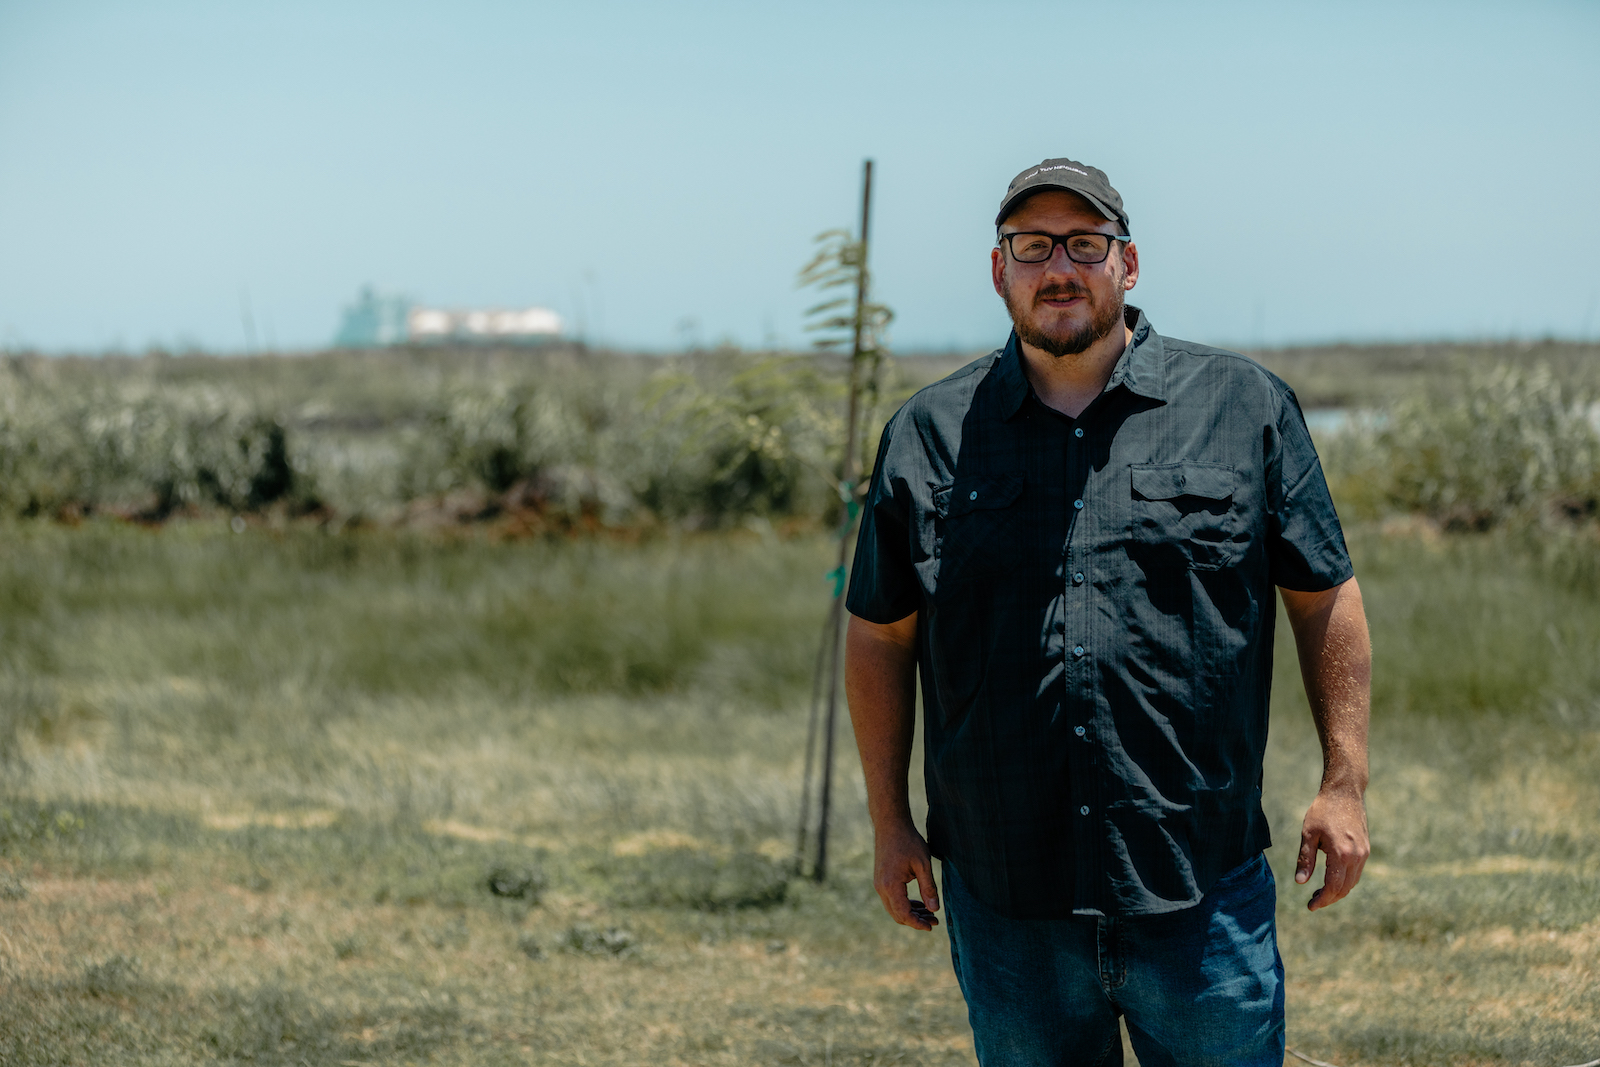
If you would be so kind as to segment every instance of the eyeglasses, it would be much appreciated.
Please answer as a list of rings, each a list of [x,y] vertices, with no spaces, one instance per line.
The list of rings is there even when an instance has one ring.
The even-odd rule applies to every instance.
[[[1043,263],[1051,258],[1057,245],[1064,247],[1071,262],[1086,264],[1097,264],[1107,259],[1113,241],[1129,242],[1132,236],[1089,232],[1062,236],[1043,233],[1015,233],[999,234],[998,241],[1008,247],[1014,260],[1021,263]]]

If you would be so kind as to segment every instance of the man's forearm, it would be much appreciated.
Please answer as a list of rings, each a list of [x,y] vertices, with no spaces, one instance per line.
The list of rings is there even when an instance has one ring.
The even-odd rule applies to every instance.
[[[851,615],[846,636],[846,691],[851,719],[863,767],[870,814],[875,827],[911,822],[907,777],[915,727],[915,642],[917,618],[914,614],[896,623],[879,626]]]
[[[1364,793],[1368,783],[1367,739],[1370,711],[1371,647],[1359,585],[1352,579],[1333,589],[1313,594],[1284,591],[1284,598],[1294,631],[1305,690],[1322,747],[1324,760],[1323,788]]]
[[[851,718],[862,763],[875,841],[874,886],[888,913],[899,924],[927,932],[939,923],[934,914],[940,907],[928,846],[916,829],[910,809],[907,778],[915,725],[915,678],[917,615],[913,614],[892,624],[875,624],[851,615],[846,637],[846,686]],[[912,901],[905,886],[914,880],[920,885],[921,901]]]
[[[1311,879],[1319,851],[1327,856],[1324,885],[1313,893],[1307,905],[1313,911],[1339,901],[1359,882],[1370,848],[1363,797],[1368,783],[1367,740],[1370,700],[1371,649],[1359,587],[1353,578],[1335,588],[1318,592],[1281,591],[1295,635],[1306,692],[1323,750],[1324,766],[1321,786],[1304,819],[1294,879],[1302,885]]]

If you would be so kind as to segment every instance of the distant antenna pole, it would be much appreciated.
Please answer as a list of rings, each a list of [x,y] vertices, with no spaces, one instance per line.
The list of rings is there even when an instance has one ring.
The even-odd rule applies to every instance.
[[[245,353],[247,356],[255,354],[256,348],[256,332],[254,318],[252,313],[248,289],[241,289],[240,297],[241,317],[246,343]]]
[[[589,339],[597,347],[604,348],[605,324],[603,294],[600,289],[595,272],[589,269],[584,269],[583,276],[593,321]]]
[[[575,310],[576,334],[576,347],[581,352],[586,350],[588,338],[586,307],[581,287],[574,283],[568,283]]]
[[[818,883],[825,881],[834,760],[835,739],[844,628],[844,576],[850,542],[849,532],[858,508],[856,482],[859,476],[857,457],[858,422],[860,414],[861,372],[868,278],[867,261],[873,162],[869,159],[864,162],[864,174],[852,352],[849,371],[849,391],[846,444],[841,465],[840,489],[846,506],[846,515],[839,542],[836,574],[840,575],[831,609],[829,633],[829,671],[820,810],[814,878]]]

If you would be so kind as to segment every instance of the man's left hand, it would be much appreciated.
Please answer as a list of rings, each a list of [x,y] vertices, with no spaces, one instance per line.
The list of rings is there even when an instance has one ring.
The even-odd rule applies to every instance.
[[[1312,911],[1331,905],[1346,896],[1359,882],[1370,848],[1364,803],[1359,793],[1352,790],[1324,789],[1316,796],[1305,817],[1295,876],[1296,883],[1305,885],[1313,876],[1319,851],[1326,854],[1324,884],[1312,894],[1307,906]]]

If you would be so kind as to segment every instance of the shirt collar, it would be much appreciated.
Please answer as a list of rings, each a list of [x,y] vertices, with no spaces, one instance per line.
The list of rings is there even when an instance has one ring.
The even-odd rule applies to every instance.
[[[1106,386],[1107,391],[1121,384],[1134,393],[1154,400],[1165,401],[1166,395],[1164,348],[1159,334],[1154,331],[1142,309],[1129,305],[1125,310],[1125,317],[1133,332],[1132,341],[1119,359]]]
[[[1160,335],[1155,332],[1142,310],[1129,305],[1125,310],[1126,320],[1133,330],[1132,341],[1120,356],[1106,385],[1106,391],[1121,385],[1138,395],[1161,401],[1166,399],[1163,347]],[[1014,416],[1032,390],[1024,371],[1019,339],[1013,330],[992,373],[997,382],[1000,414],[1007,421]]]
[[[995,395],[1001,419],[1009,421],[1017,412],[1032,389],[1024,372],[1019,338],[1013,329],[991,375],[997,381],[998,391]]]

